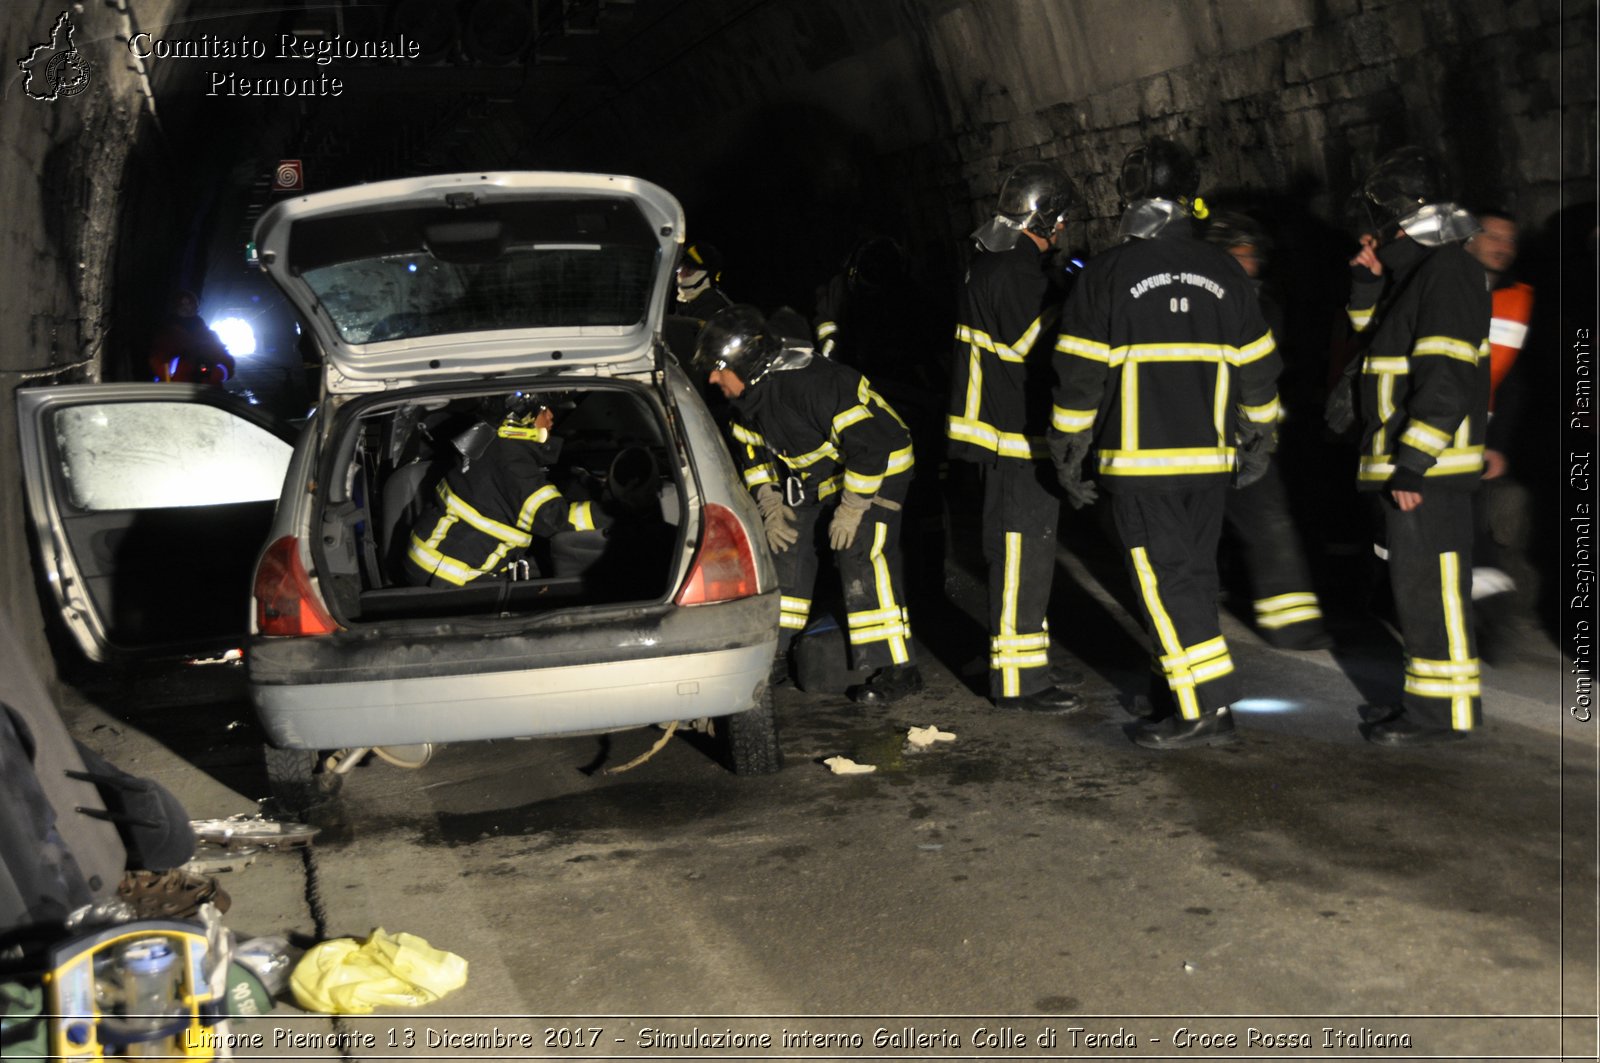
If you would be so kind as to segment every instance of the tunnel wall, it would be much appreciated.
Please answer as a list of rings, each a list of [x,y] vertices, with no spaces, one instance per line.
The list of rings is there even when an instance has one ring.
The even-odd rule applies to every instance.
[[[141,140],[151,135],[141,82],[117,36],[127,29],[122,13],[103,4],[68,5],[56,0],[16,0],[0,9],[0,57],[7,63],[0,120],[0,219],[0,437],[0,465],[9,481],[0,496],[0,582],[7,590],[3,603],[31,654],[48,674],[50,667],[28,545],[18,453],[14,391],[16,387],[96,378],[111,328],[119,238],[126,229],[123,214],[129,168]],[[50,101],[29,98],[17,62],[50,38],[53,25],[63,10],[70,10],[76,48],[88,62],[89,87],[79,94]],[[165,18],[173,3],[141,2],[140,17]],[[170,201],[144,199],[154,217],[174,206]],[[151,255],[161,254],[160,241],[151,241]]]
[[[1145,134],[1174,135],[1197,150],[1207,189],[1242,197],[1289,194],[1331,224],[1360,173],[1387,149],[1415,141],[1441,154],[1463,202],[1503,204],[1537,225],[1557,209],[1564,184],[1573,202],[1594,198],[1595,4],[1536,0],[1132,0],[1075,2],[964,0],[898,0],[862,5],[826,0],[783,0],[758,7],[715,0],[695,7],[701,41],[671,53],[640,43],[615,60],[625,82],[609,103],[590,108],[546,149],[550,160],[602,161],[657,177],[685,198],[692,232],[724,243],[735,276],[741,259],[766,275],[762,296],[787,299],[837,264],[846,246],[814,246],[829,233],[876,228],[898,232],[925,263],[950,273],[967,234],[990,208],[1005,169],[1033,158],[1058,159],[1079,184],[1089,217],[1074,239],[1092,248],[1105,247],[1114,228],[1116,170],[1125,152]]]

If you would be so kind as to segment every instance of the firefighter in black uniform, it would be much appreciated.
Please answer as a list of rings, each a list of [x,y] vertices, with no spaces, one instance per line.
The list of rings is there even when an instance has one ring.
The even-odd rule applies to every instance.
[[[1434,161],[1418,148],[1407,146],[1383,158],[1357,193],[1371,226],[1351,267],[1355,273],[1349,316],[1358,329],[1373,333],[1359,370],[1362,437],[1357,489],[1380,494],[1384,515],[1389,574],[1404,645],[1405,669],[1402,702],[1395,706],[1363,706],[1364,735],[1380,745],[1411,745],[1465,737],[1482,723],[1480,676],[1471,611],[1472,496],[1482,476],[1489,401],[1491,299],[1483,269],[1462,246],[1478,228],[1470,214],[1442,198]]]
[[[813,543],[817,522],[828,515],[827,535],[842,577],[848,634],[854,667],[873,670],[867,681],[848,692],[856,702],[888,704],[922,689],[903,590],[899,537],[902,506],[911,477],[913,458],[910,434],[897,415],[856,371],[813,353],[805,321],[792,311],[779,311],[766,320],[756,308],[736,305],[709,320],[698,339],[694,364],[732,404],[735,459],[760,508],[781,585],[780,657],[807,623],[818,562]]]
[[[1119,231],[1125,242],[1088,262],[1066,306],[1054,357],[1058,378],[1049,444],[1062,486],[1075,507],[1095,500],[1095,486],[1084,478],[1084,460],[1095,445],[1099,476],[1112,495],[1113,515],[1155,655],[1152,697],[1156,710],[1133,734],[1138,744],[1163,749],[1234,740],[1231,705],[1239,687],[1217,613],[1217,551],[1228,487],[1237,466],[1246,482],[1264,472],[1278,413],[1278,356],[1248,279],[1232,255],[1195,237],[1191,213],[1203,214],[1196,164],[1186,150],[1168,140],[1152,139],[1125,159],[1118,187],[1126,206]]]
[[[1082,706],[1077,695],[1052,682],[1047,612],[1056,560],[1060,497],[1055,488],[1044,442],[1050,411],[1049,341],[1059,317],[1060,289],[1052,286],[1049,271],[1054,242],[1063,230],[1074,192],[1067,177],[1049,163],[1028,163],[1013,169],[1002,185],[996,215],[973,235],[981,249],[969,268],[959,304],[950,410],[945,427],[952,458],[977,464],[983,485],[983,550],[989,574],[989,692],[996,708],[1050,714],[1073,712]]]
[[[1324,649],[1331,646],[1310,571],[1292,515],[1278,460],[1274,460],[1260,480],[1226,496],[1225,527],[1238,541],[1251,588],[1254,620],[1263,639],[1276,648],[1292,650]],[[1282,311],[1263,286],[1260,273],[1269,246],[1265,236],[1249,216],[1212,213],[1205,230],[1205,240],[1227,250],[1242,266],[1260,302],[1264,320],[1280,342],[1282,334]]]
[[[591,502],[569,502],[549,479],[546,469],[555,459],[560,441],[549,436],[555,416],[543,398],[519,393],[491,402],[504,410],[502,418],[484,417],[453,441],[462,459],[438,482],[436,497],[415,521],[403,567],[411,585],[462,586],[479,579],[496,579],[531,574],[527,552],[535,537],[548,539],[561,533],[582,532],[602,537],[610,519]]]
[[[693,242],[685,245],[676,271],[676,306],[675,313],[705,321],[716,313],[733,305],[733,301],[718,286],[723,272],[723,260],[721,254],[714,246],[704,242]]]

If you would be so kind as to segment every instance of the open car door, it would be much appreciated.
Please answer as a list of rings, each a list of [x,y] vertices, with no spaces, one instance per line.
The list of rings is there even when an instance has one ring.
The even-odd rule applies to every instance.
[[[214,657],[244,645],[253,569],[267,534],[293,449],[294,430],[213,386],[171,383],[119,383],[18,389],[20,446],[27,501],[38,550],[37,562],[67,627],[89,659],[101,662],[135,657]]]

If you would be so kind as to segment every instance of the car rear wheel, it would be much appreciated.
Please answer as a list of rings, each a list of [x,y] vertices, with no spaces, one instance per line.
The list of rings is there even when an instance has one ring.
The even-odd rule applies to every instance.
[[[779,744],[771,687],[765,687],[755,706],[743,712],[722,717],[716,720],[718,738],[725,763],[738,775],[760,775],[776,773],[782,768],[782,756]]]
[[[344,780],[341,774],[318,770],[321,758],[317,750],[281,749],[266,744],[263,749],[270,794],[274,800],[289,812],[300,813],[331,800],[338,794]]]

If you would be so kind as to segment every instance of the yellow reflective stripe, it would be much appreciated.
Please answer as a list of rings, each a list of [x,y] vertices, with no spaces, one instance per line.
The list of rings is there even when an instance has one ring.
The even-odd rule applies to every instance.
[[[1450,661],[1464,664],[1472,659],[1468,652],[1470,641],[1460,589],[1460,557],[1454,551],[1441,554],[1439,559],[1443,612]],[[1458,690],[1451,694],[1452,727],[1461,730],[1472,729],[1472,700],[1478,691]]]
[[[1049,667],[1048,653],[1043,651],[1012,651],[990,655],[989,665],[992,670],[1015,674],[1018,670]],[[1002,696],[1018,696],[1012,694]]]
[[[448,514],[491,537],[520,546],[527,546],[531,541],[531,537],[518,529],[484,516],[452,490],[445,481],[440,481],[438,495],[444,503]],[[436,546],[438,540],[432,540]]]
[[[1047,630],[1029,634],[999,635],[990,638],[991,650],[1018,649],[1048,649],[1050,639]]]
[[[413,534],[408,551],[409,558],[425,571],[457,586],[462,586],[485,573],[481,570],[475,569],[441,553]]]
[[[1070,434],[1091,428],[1095,422],[1097,410],[1070,409],[1053,405],[1051,419],[1052,427],[1059,431]]]
[[[1162,602],[1156,578],[1144,547],[1135,547],[1130,552],[1143,600],[1161,647],[1169,658],[1181,657],[1185,652],[1178,640],[1175,628]],[[1186,719],[1198,719],[1200,714],[1198,700],[1192,688],[1194,682],[1185,672],[1174,673],[1163,668],[1169,686],[1177,698],[1181,715]]]
[[[810,452],[796,456],[780,455],[784,463],[793,469],[800,469],[807,468],[824,460],[838,458],[838,452],[831,441],[825,441],[817,448]]]
[[[596,526],[594,522],[590,502],[579,502],[569,504],[568,519],[575,529],[581,531],[594,530]]]
[[[874,521],[874,538],[869,557],[874,576],[878,602],[882,610],[897,610],[900,622],[892,625],[886,624],[871,636],[874,641],[881,639],[888,642],[892,664],[904,664],[910,659],[906,640],[911,636],[904,608],[896,601],[891,573],[884,552],[887,541],[888,525],[881,521]],[[852,631],[852,642],[856,637]]]
[[[1040,318],[1036,317],[1010,346],[1009,350],[1013,356],[1008,358],[1005,352],[997,351],[1003,359],[1010,361],[1023,361],[1031,351],[1042,329]]]
[[[864,405],[857,405],[848,408],[835,416],[832,421],[831,427],[835,436],[851,426],[871,418],[872,414]]]
[[[1119,349],[1130,360],[1147,363],[1173,362],[1178,363],[1196,362],[1209,363],[1227,361],[1227,352],[1235,350],[1224,345],[1183,343],[1133,344]]]
[[[1387,424],[1395,412],[1394,394],[1397,374],[1385,374],[1379,377],[1378,397],[1379,415],[1381,424]],[[1384,430],[1380,427],[1380,433]]]
[[[798,630],[805,628],[812,600],[784,595],[780,597],[780,627],[785,629]]]
[[[1019,605],[1022,535],[1017,532],[1005,532],[1003,539],[1003,559],[1002,592],[998,638],[1002,640],[1017,636],[1017,616]],[[1001,675],[1001,696],[1011,697],[1020,696],[1020,674],[1016,665],[1006,663],[1008,655],[1001,653],[993,656],[999,658]]]
[[[1248,364],[1264,357],[1273,352],[1276,348],[1274,337],[1270,330],[1257,339],[1241,348],[1229,348],[1234,354],[1228,359],[1232,364],[1239,365]]]
[[[949,416],[947,420],[946,437],[956,441],[968,443],[996,453],[1004,457],[1021,458],[1043,457],[1049,450],[1043,440],[1015,433],[1001,432],[988,423],[976,420]]]
[[[1405,679],[1404,686],[1405,692],[1427,697],[1448,697],[1452,699],[1452,726],[1458,729],[1470,729],[1470,708],[1466,718],[1469,722],[1465,728],[1459,725],[1454,702],[1466,699],[1470,705],[1470,698],[1481,695],[1480,679],[1462,680],[1442,680],[1422,679],[1408,675]]]
[[[1467,362],[1472,365],[1476,365],[1480,355],[1479,349],[1464,341],[1444,336],[1419,337],[1412,348],[1412,356],[1437,355]]]
[[[1112,365],[1117,364],[1122,360],[1120,354],[1114,361],[1112,349],[1107,344],[1067,334],[1061,334],[1057,339],[1055,350],[1059,352],[1078,356]]]
[[[747,469],[743,476],[743,481],[746,487],[753,488],[766,484],[777,484],[778,478],[775,467],[771,463]]]
[[[1146,476],[1221,473],[1231,471],[1234,465],[1234,447],[1213,448],[1167,448],[1147,450],[1100,450],[1098,464],[1100,472],[1116,475],[1142,475]]]
[[[1406,663],[1406,671],[1420,677],[1451,678],[1473,678],[1478,676],[1480,671],[1480,661],[1476,658],[1468,658],[1460,660],[1439,660],[1410,657]]]
[[[1454,475],[1473,472],[1482,468],[1484,447],[1479,445],[1462,448],[1448,448],[1439,455],[1437,461],[1423,474],[1427,477]],[[1358,475],[1360,480],[1370,482],[1388,480],[1395,470],[1393,455],[1385,453],[1376,455],[1363,455],[1360,460]]]
[[[1322,619],[1317,595],[1310,592],[1294,592],[1257,600],[1252,603],[1259,627],[1272,630],[1298,623]]]
[[[764,437],[735,421],[731,426],[731,433],[736,440],[750,445],[764,447],[768,446]]]
[[[1357,332],[1364,331],[1371,322],[1375,311],[1375,306],[1359,310],[1347,307],[1347,316],[1352,326]]]
[[[838,330],[838,325],[832,321],[825,321],[818,324],[816,328],[816,334],[817,338],[822,339],[833,336]]]
[[[1252,406],[1240,403],[1238,409],[1245,419],[1253,423],[1264,424],[1275,423],[1281,415],[1281,405],[1278,397],[1274,396],[1270,402],[1259,406]]]
[[[1139,404],[1139,384],[1138,367],[1136,363],[1129,361],[1123,364],[1121,375],[1121,409],[1120,440],[1122,451],[1133,451],[1138,449]]]
[[[974,348],[969,352],[968,373],[968,380],[963,411],[964,419],[975,420],[980,412],[983,374],[982,359],[978,351]]]
[[[817,485],[817,494],[818,500],[825,500],[840,490],[841,478],[836,474],[820,481]]]
[[[531,529],[540,508],[544,505],[561,497],[558,489],[553,485],[546,485],[527,497],[523,503],[518,518],[518,525],[525,530]],[[522,545],[526,545],[532,539],[524,535]]]
[[[1451,442],[1451,435],[1421,421],[1411,420],[1399,440],[1399,445],[1409,445],[1437,458]]]
[[[868,496],[875,495],[881,487],[885,474],[863,475],[846,469],[843,479],[843,485],[846,490],[861,495]]]
[[[1409,372],[1409,359],[1403,356],[1376,356],[1368,355],[1363,362],[1361,372],[1370,374],[1391,373],[1405,374]]]

